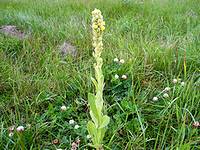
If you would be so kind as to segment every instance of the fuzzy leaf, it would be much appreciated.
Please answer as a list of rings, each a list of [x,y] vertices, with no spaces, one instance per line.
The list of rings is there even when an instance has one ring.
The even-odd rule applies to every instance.
[[[96,138],[95,137],[97,133],[97,130],[94,123],[91,121],[89,121],[87,125],[87,128],[90,136],[92,136],[92,139],[93,143],[96,143]]]
[[[101,113],[103,106],[103,101],[102,96],[100,92],[97,92],[96,99],[95,103],[97,108],[98,114],[102,114]]]
[[[95,101],[96,99],[94,94],[90,93],[88,95],[88,100],[90,107],[90,108],[92,112],[93,116],[90,116],[96,119],[92,121],[99,120],[99,116]]]
[[[87,127],[88,131],[91,136],[94,135],[95,135],[96,131],[96,129],[95,124],[91,121],[89,121],[87,125]]]
[[[99,143],[104,143],[102,142],[105,134],[106,128],[101,128],[97,130],[97,135],[96,136],[98,144]]]
[[[104,135],[105,137],[106,128],[101,128],[101,135],[99,140],[102,141],[103,141]],[[101,141],[101,143],[102,143],[102,142]]]
[[[107,126],[108,125],[110,121],[110,117],[109,117],[106,115],[102,117],[102,122],[99,128],[103,128]]]
[[[97,118],[95,118],[93,113],[91,112],[93,111],[90,111],[90,115],[92,119],[96,126],[97,127],[98,126],[98,122]]]

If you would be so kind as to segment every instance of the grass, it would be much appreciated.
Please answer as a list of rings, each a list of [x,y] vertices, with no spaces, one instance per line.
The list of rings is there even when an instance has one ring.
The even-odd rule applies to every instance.
[[[111,119],[104,141],[106,149],[120,150],[159,149],[195,150],[200,149],[200,129],[193,127],[194,121],[200,121],[200,115],[199,111],[200,105],[200,53],[200,4],[198,0],[157,0],[153,1],[111,0],[102,1],[98,0],[28,0],[0,0],[0,26],[9,24],[15,25],[25,32],[30,34],[29,38],[22,40],[0,34],[0,143],[0,149],[28,149],[32,150],[39,149],[70,149],[72,142],[79,138],[80,142],[79,149],[90,148],[86,145],[92,141],[86,138],[87,134],[86,124],[90,117],[87,104],[87,93],[94,90],[90,78],[93,74],[92,40],[91,31],[91,11],[95,8],[99,8],[103,13],[106,24],[106,28],[104,36],[104,50],[103,54],[104,64],[103,69],[105,77],[105,87],[104,94],[106,105],[106,112]],[[65,40],[76,46],[78,53],[77,57],[60,58],[58,46]],[[23,133],[14,132],[13,137],[9,137],[8,128],[13,125],[18,126],[22,125],[26,128]],[[180,78],[185,82],[184,86],[172,83],[173,78]],[[168,98],[162,98],[164,87],[171,87]],[[125,59],[125,64],[119,64],[112,62],[115,57]],[[115,74],[128,76],[128,80],[114,79]],[[70,119],[74,119],[80,128],[75,130],[73,125],[69,125]],[[59,110],[62,105],[67,106],[67,110],[63,112]],[[53,139],[59,139],[59,144],[52,144]],[[152,101],[154,96],[160,97],[157,102]]]

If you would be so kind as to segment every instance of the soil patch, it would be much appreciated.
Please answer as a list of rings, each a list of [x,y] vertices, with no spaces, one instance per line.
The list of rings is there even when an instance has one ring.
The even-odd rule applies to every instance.
[[[60,47],[60,52],[62,56],[70,55],[74,57],[77,55],[77,51],[76,47],[65,41]]]
[[[1,26],[0,28],[0,32],[8,36],[15,37],[19,39],[24,39],[26,36],[27,35],[16,27],[17,26],[11,25],[4,25],[6,26]]]

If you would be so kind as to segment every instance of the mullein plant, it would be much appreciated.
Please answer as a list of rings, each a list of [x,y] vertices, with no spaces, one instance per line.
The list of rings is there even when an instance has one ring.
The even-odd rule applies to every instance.
[[[110,118],[106,115],[103,114],[103,106],[104,108],[103,99],[104,80],[104,76],[102,70],[103,60],[101,57],[101,55],[103,48],[102,36],[105,29],[105,23],[103,20],[103,16],[101,15],[101,11],[97,9],[95,9],[92,13],[92,24],[93,44],[94,49],[93,56],[96,61],[94,65],[95,74],[95,78],[91,78],[92,81],[95,87],[95,94],[91,93],[88,94],[88,101],[90,109],[90,115],[92,119],[92,120],[88,122],[87,127],[90,137],[91,135],[92,143],[94,144],[90,145],[95,148],[97,149],[95,150],[102,150],[103,148],[103,144],[102,146],[104,136],[106,131],[106,129],[110,121]]]

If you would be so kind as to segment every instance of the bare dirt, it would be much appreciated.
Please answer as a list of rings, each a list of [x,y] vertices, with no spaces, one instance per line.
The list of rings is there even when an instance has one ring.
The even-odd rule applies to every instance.
[[[62,56],[70,55],[74,57],[77,55],[77,51],[76,47],[69,43],[65,41],[60,47],[60,52]]]
[[[23,31],[19,30],[16,26],[12,25],[5,25],[0,27],[0,32],[8,36],[15,37],[19,39],[23,39],[27,36],[26,35]]]

